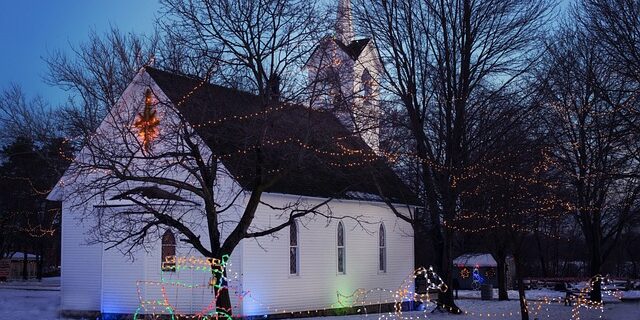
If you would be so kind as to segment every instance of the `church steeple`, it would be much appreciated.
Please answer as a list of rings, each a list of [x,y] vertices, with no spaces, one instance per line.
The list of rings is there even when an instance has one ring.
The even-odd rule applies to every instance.
[[[350,0],[339,0],[339,3],[336,20],[336,38],[344,44],[348,44],[352,41],[354,37],[354,33],[352,21],[351,11]]]

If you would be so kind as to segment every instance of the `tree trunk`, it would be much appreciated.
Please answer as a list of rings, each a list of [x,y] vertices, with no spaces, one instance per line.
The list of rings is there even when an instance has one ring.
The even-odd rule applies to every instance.
[[[41,281],[43,277],[43,259],[43,241],[39,240],[38,246],[37,265],[37,278],[40,282]]]
[[[416,217],[414,224],[414,269],[417,269],[421,267],[426,267],[433,264],[433,262],[430,258],[428,254],[426,254],[426,249],[430,242],[429,237],[427,232],[425,232],[424,222]]]
[[[542,274],[543,277],[547,277],[548,273],[545,259],[545,255],[543,251],[543,248],[540,237],[538,232],[536,231],[534,235],[535,236],[538,252],[538,256],[540,261]]]
[[[216,311],[217,317],[222,318],[227,318],[232,316],[232,308],[230,298],[229,291],[226,285],[218,288],[214,288],[214,292],[216,296]]]
[[[506,276],[506,257],[504,253],[499,250],[496,255],[497,261],[497,267],[498,289],[498,299],[502,301],[509,300],[508,296]]]
[[[601,285],[602,285],[601,276],[602,261],[601,248],[599,238],[597,238],[592,241],[591,248],[589,251],[591,256],[590,267],[590,275],[592,278],[592,289],[590,293],[590,299],[595,302],[601,302],[602,298]]]
[[[520,258],[517,253],[514,253],[514,259],[515,263],[516,275],[518,285],[518,289],[520,306],[521,320],[529,320],[528,308],[526,300],[525,292],[525,288],[523,278],[523,266],[521,262]]]
[[[213,284],[216,301],[216,318],[231,318],[232,314],[232,307],[228,288],[229,284],[227,280],[226,263],[227,259],[222,257],[217,258],[220,265],[212,267],[212,275],[215,280]]]
[[[22,272],[22,276],[23,280],[27,280],[28,278],[28,262],[26,250],[23,253],[23,261]]]
[[[438,298],[438,304],[450,313],[459,314],[463,312],[455,303],[453,289],[453,275],[452,271],[453,267],[452,248],[453,241],[452,236],[453,231],[444,229],[444,244],[441,253],[441,272],[440,276],[447,285],[448,290],[439,293]]]
[[[43,254],[39,253],[38,254],[36,257],[37,264],[36,269],[36,279],[39,281],[41,281],[43,276],[43,260],[42,255]]]

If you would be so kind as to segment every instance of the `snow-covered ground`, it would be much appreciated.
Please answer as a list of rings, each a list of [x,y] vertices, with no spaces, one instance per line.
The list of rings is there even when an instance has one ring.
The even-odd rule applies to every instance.
[[[32,290],[14,289],[3,287],[0,290],[0,319],[23,320],[33,320],[58,319],[59,299],[59,291],[43,290]]]
[[[58,319],[59,299],[59,278],[50,278],[40,282],[13,282],[0,284],[0,319],[23,320],[51,320]],[[517,297],[517,292],[513,291],[509,292],[509,297],[515,299],[510,301],[485,301],[479,300],[479,291],[460,291],[460,299],[456,303],[467,313],[463,315],[455,315],[436,312],[430,313],[433,307],[428,305],[426,312],[415,311],[402,313],[402,317],[407,320],[444,319],[480,320],[489,318],[498,319],[520,319]],[[531,310],[531,320],[554,319],[571,319],[573,307],[564,305],[558,302],[542,303],[545,297],[558,299],[563,297],[560,292],[549,290],[529,290],[527,294]],[[601,319],[610,320],[640,320],[640,300],[633,300],[629,302],[621,302],[617,299],[607,298],[604,312],[579,308],[581,320]],[[311,318],[304,318],[310,320],[397,320],[391,314],[370,314],[368,315],[354,315],[337,317]],[[627,297],[633,297],[640,298],[640,291],[625,292]]]

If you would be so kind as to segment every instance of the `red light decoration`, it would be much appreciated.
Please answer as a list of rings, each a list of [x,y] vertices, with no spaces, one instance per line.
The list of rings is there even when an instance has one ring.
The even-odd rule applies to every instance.
[[[138,136],[144,150],[149,152],[151,143],[159,134],[158,126],[160,121],[156,115],[156,111],[153,107],[153,96],[151,90],[147,89],[145,93],[145,106],[143,112],[138,114],[136,121],[134,122],[134,126],[138,131]]]

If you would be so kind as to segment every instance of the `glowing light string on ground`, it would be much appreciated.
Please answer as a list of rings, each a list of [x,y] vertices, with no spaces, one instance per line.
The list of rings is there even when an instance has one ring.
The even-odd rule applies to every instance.
[[[302,311],[288,311],[284,309],[271,307],[261,303],[252,296],[250,290],[233,292],[240,302],[248,299],[266,309],[268,313],[297,315],[316,315],[327,310],[339,308],[357,308],[356,312],[368,315],[367,309],[382,304],[394,303],[394,311],[377,315],[379,320],[418,320],[422,318],[413,314],[409,315],[403,315],[402,302],[413,301],[429,305],[437,305],[436,301],[431,298],[430,293],[444,291],[448,289],[442,280],[432,269],[419,268],[405,278],[400,286],[395,290],[380,288],[366,290],[361,288],[348,295],[337,292],[337,302],[326,308]],[[205,320],[222,318],[231,319],[229,313],[215,311],[215,303],[217,296],[213,298],[211,303],[200,313],[190,315],[177,312],[174,306],[169,303],[165,288],[162,299],[150,300],[139,299],[144,302],[145,311],[151,311],[152,315],[168,317],[172,319],[192,319]],[[166,260],[167,264],[175,263],[176,270],[194,270],[206,272],[213,272],[217,270],[228,270],[228,258],[221,260],[191,257],[174,258]],[[597,309],[603,312],[603,304],[589,301],[586,296],[590,291],[596,279],[606,283],[605,279],[601,277],[589,280],[588,286],[582,289],[576,298],[576,302],[572,315],[572,320],[578,320],[580,315],[579,308]],[[563,303],[565,298],[561,297],[553,298],[541,297],[541,301],[527,301],[526,309],[528,313],[534,316],[542,315],[544,310],[549,311],[547,306],[553,303]],[[511,317],[519,315],[520,311],[512,312],[480,312],[467,310],[462,313],[467,315],[485,317]],[[163,278],[160,282],[147,282],[166,286],[180,286],[190,288],[201,288],[210,287],[209,284],[188,284],[177,281],[170,281]],[[411,287],[418,277],[426,277],[426,294],[418,294],[412,291]],[[227,281],[222,281],[225,272],[220,272],[220,280],[216,279],[215,284],[221,289],[229,289]],[[374,294],[388,294],[387,298],[374,302],[368,301],[368,297]],[[609,290],[603,285],[603,292],[618,298],[613,290]],[[423,319],[427,319],[426,307],[423,311]],[[248,316],[235,313],[234,318]],[[450,306],[440,305],[444,309],[451,310]],[[136,311],[136,317],[140,315],[141,307]]]

